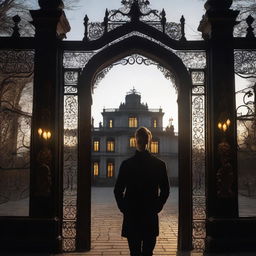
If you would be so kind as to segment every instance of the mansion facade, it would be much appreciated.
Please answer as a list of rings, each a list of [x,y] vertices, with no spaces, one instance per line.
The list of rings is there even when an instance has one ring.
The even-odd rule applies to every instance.
[[[92,137],[92,184],[95,186],[114,186],[118,173],[122,161],[130,157],[135,153],[136,147],[134,134],[137,128],[141,126],[147,127],[152,133],[152,140],[150,146],[150,152],[157,157],[164,161],[166,165],[170,182],[173,185],[178,185],[178,136],[174,133],[174,129],[172,125],[170,125],[165,129],[163,129],[163,113],[161,108],[157,109],[149,109],[147,105],[142,103],[140,94],[134,89],[126,94],[125,102],[120,104],[119,108],[115,109],[103,109],[102,115],[104,124],[100,123],[98,128],[93,126]]]

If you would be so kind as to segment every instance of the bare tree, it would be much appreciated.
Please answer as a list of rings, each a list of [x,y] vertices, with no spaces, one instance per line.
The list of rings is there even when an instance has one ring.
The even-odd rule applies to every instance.
[[[239,23],[240,22],[235,28],[235,36],[245,36],[246,34],[248,25],[246,24],[246,20],[249,15],[251,15],[255,20],[256,18],[256,1],[254,0],[242,0],[244,1],[238,0],[234,0],[232,8],[240,11],[238,18]],[[255,22],[251,25],[255,28],[256,27]]]
[[[0,33],[2,34],[6,34],[8,35],[12,33],[13,22],[12,17],[13,17],[18,14],[22,19],[20,25],[22,28],[22,34],[27,34],[31,28],[31,24],[29,22],[31,19],[28,10],[30,7],[30,5],[26,3],[25,4],[25,0],[1,0],[0,5]]]
[[[21,17],[21,21],[19,25],[20,29],[20,32],[22,36],[30,36],[34,34],[34,29],[30,22],[31,21],[31,17],[29,11],[30,9],[34,9],[39,7],[36,3],[29,3],[28,1],[24,0],[0,0],[0,35],[10,35],[12,32],[12,28],[14,25],[14,23],[12,19],[15,15],[19,15]],[[75,3],[71,0],[64,0],[63,8],[70,10],[74,10],[79,7],[78,4],[80,0],[75,1]]]
[[[239,10],[240,10],[240,15],[247,15],[254,14],[255,16],[256,12],[256,4],[255,0],[234,0],[233,3],[233,7]]]

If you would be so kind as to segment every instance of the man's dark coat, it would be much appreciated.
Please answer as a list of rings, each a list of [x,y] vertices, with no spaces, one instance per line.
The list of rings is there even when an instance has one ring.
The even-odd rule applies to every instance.
[[[120,210],[124,215],[122,230],[122,236],[127,237],[158,236],[159,234],[159,227],[158,214],[162,209],[169,195],[169,185],[165,163],[152,155],[147,151],[139,152],[137,150],[134,156],[122,162],[114,190],[115,197]]]

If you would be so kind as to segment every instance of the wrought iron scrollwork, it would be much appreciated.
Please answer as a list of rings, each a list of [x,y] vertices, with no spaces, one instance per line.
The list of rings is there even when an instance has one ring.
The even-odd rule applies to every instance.
[[[246,78],[247,79],[252,78],[256,78],[256,51],[244,50],[234,51],[235,65],[235,73],[242,78]]]
[[[98,51],[83,52],[85,51],[65,51],[63,55],[63,64],[64,68],[73,69],[75,69],[84,68],[87,63],[97,52]]]
[[[237,112],[238,132],[238,149],[240,150],[244,150],[254,152],[256,151],[256,83],[246,88],[244,88],[236,92],[237,99],[242,99],[242,101],[238,107],[237,105],[236,114]]]
[[[134,64],[150,66],[150,65],[154,65],[162,72],[166,79],[170,80],[172,82],[176,89],[177,90],[176,86],[175,85],[175,77],[174,73],[152,60],[137,54],[132,54],[134,55],[129,56],[118,61],[112,64],[98,73],[95,79],[94,83],[94,87],[96,87],[99,83],[105,76],[114,66],[121,65],[134,65]]]
[[[205,116],[206,111],[205,108],[205,74],[204,70],[195,69],[190,70],[193,85],[192,94],[192,173],[193,189],[192,193],[193,199],[193,244],[194,250],[199,251],[203,251],[205,246],[205,242],[204,240],[206,236],[205,225],[206,212],[205,197],[205,131],[206,127]]]
[[[103,36],[106,33],[128,22],[136,22],[140,21],[144,22],[162,32],[169,36],[171,38],[177,40],[186,40],[185,35],[185,30],[184,28],[185,24],[185,20],[183,16],[182,16],[180,24],[166,21],[166,13],[164,9],[161,12],[157,10],[153,10],[149,8],[149,1],[135,0],[129,1],[122,1],[123,6],[117,10],[110,10],[106,9],[105,16],[103,22],[89,22],[88,16],[86,14],[84,21],[85,30],[84,41],[86,42],[89,40],[96,40]]]
[[[77,86],[80,70],[80,65],[85,64],[88,59],[88,55],[85,53],[80,54],[70,53],[64,53],[64,66],[69,67],[64,70],[64,147],[63,180],[63,222],[62,227],[63,245],[63,250],[68,252],[71,251],[75,251],[76,247],[76,227],[77,209],[76,205],[77,195],[77,178],[78,156],[77,148],[78,140],[78,94]],[[82,59],[81,63],[78,62]]]
[[[248,26],[247,31],[246,37],[249,38],[255,38],[254,31],[253,33],[254,29],[252,26],[253,23],[255,19],[250,15],[246,18],[246,22]]]
[[[237,114],[237,118],[240,120],[253,120],[255,117],[255,100],[256,94],[255,96],[256,90],[256,82],[255,84],[249,87],[243,89],[236,92],[236,94],[242,96],[243,101],[241,105],[238,106],[236,110]]]
[[[175,53],[183,62],[185,66],[189,69],[205,69],[206,67],[206,52],[204,51],[175,51]]]
[[[12,37],[17,38],[21,37],[20,36],[19,30],[19,26],[18,26],[21,20],[20,16],[19,15],[15,15],[13,18],[14,24]]]
[[[34,51],[14,50],[3,50],[5,51],[0,51],[0,69],[2,73],[9,74],[31,73],[32,73],[34,69]]]
[[[77,85],[78,81],[79,72],[78,74],[77,70],[68,70],[64,72],[64,80],[65,86],[70,85],[68,86],[73,86]]]

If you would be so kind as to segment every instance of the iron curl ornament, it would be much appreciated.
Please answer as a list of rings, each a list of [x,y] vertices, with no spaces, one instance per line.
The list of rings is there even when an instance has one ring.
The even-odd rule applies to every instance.
[[[104,18],[102,22],[89,22],[89,19],[87,15],[85,16],[84,21],[85,31],[83,41],[86,42],[96,40],[100,38],[105,34],[110,31],[129,22],[134,23],[143,22],[167,35],[171,38],[177,40],[186,40],[184,27],[185,25],[185,20],[183,15],[180,20],[180,24],[173,22],[167,22],[166,17],[166,13],[163,8],[162,11],[154,10],[149,8],[150,2],[146,0],[121,0],[122,8],[115,10],[110,10],[106,9]]]

